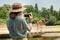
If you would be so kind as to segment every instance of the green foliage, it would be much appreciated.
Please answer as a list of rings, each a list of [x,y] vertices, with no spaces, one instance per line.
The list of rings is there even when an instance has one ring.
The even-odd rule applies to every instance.
[[[59,21],[60,19],[60,9],[59,11],[58,15],[59,14],[57,18],[58,18]]]
[[[47,8],[42,8],[41,16],[45,18],[50,19],[48,18],[52,15],[51,14],[50,10],[46,9]]]
[[[35,12],[38,13],[38,6],[36,2],[35,7]]]
[[[5,4],[2,6],[0,6],[0,23],[5,23],[5,21],[7,18],[9,13],[8,12],[11,7],[9,6],[11,5]]]
[[[40,19],[37,17],[36,17],[33,19],[35,24],[36,23],[38,23],[36,22]]]
[[[35,7],[31,5],[28,5],[26,6],[28,14],[30,12],[32,12],[34,19],[33,19],[35,23],[39,20],[41,19],[45,19],[47,25],[55,25],[56,23],[56,19],[57,21],[60,20],[60,9],[59,11],[53,10],[53,5],[51,5],[50,9],[44,8],[43,6],[42,10],[38,10],[38,6],[36,2]]]
[[[31,5],[27,5],[23,6],[28,9],[26,9],[27,13],[29,13],[35,11],[34,7]]]
[[[8,17],[8,11],[5,9],[1,9],[0,12],[0,18],[5,19]]]
[[[55,25],[56,23],[56,19],[57,21],[56,17],[52,16],[49,18],[49,19],[47,24],[50,25]]]
[[[56,24],[60,25],[60,21],[59,19],[56,23]]]
[[[0,18],[5,19],[8,17],[8,12],[11,7],[9,6],[11,5],[5,4],[4,5],[0,7]]]
[[[5,23],[4,19],[0,19],[0,24]]]
[[[3,7],[5,9],[9,11],[9,9],[12,7],[8,4],[4,4]]]
[[[53,6],[52,4],[50,10],[53,15]]]
[[[38,7],[36,3],[35,6],[35,7],[31,5],[25,5],[24,7],[28,9],[26,9],[27,13],[28,13],[32,12],[34,19],[33,19],[35,23],[41,18],[40,11],[38,11]]]
[[[60,9],[59,11],[53,10],[53,5],[51,5],[50,9],[48,8],[44,8],[43,6],[42,10],[39,10],[38,8],[38,4],[36,2],[35,6],[31,5],[24,5],[24,7],[28,9],[26,9],[27,13],[28,13],[32,12],[33,16],[33,20],[35,23],[39,20],[41,19],[45,19],[47,25],[51,25],[60,24],[60,20],[59,22],[60,18]],[[5,21],[3,20],[7,18],[9,13],[8,12],[11,7],[11,5],[5,4],[2,6],[0,6],[0,23],[3,23]],[[29,19],[27,19],[27,22],[29,22]],[[57,21],[56,22],[56,20],[57,20]]]

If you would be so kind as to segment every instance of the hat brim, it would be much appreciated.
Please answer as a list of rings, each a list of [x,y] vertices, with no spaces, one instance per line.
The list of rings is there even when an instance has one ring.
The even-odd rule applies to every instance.
[[[26,10],[27,9],[23,7],[19,9],[13,9],[15,10],[11,9],[10,12],[18,12]]]

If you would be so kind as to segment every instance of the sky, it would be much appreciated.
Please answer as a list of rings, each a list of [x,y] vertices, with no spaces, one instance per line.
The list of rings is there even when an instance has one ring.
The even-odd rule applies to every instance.
[[[8,4],[12,5],[14,3],[21,3],[23,5],[33,5],[34,6],[36,2],[38,5],[39,10],[41,10],[43,8],[41,7],[50,8],[51,4],[52,6],[53,4],[54,10],[59,10],[60,8],[60,0],[0,0],[0,6],[5,5],[3,4]]]

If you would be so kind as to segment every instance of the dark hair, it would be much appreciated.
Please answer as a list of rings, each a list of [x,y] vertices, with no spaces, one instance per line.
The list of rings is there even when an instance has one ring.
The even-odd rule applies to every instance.
[[[20,12],[10,12],[10,14],[13,14],[17,16],[19,13]]]
[[[19,13],[20,12],[10,12],[10,14],[9,14],[11,19],[15,19],[16,17]],[[11,17],[12,14],[16,16],[15,17]]]

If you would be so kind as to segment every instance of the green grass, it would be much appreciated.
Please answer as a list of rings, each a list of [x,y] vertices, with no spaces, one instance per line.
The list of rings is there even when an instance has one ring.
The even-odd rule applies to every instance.
[[[0,40],[12,40],[12,38],[0,38]],[[38,40],[35,38],[28,38],[28,40]]]
[[[35,38],[28,38],[28,40],[38,40]]]
[[[10,38],[0,38],[0,40],[13,40]]]
[[[56,40],[58,38],[46,38],[43,40]]]
[[[12,38],[0,38],[0,40],[12,40]],[[57,38],[46,38],[43,40],[55,40]],[[28,38],[28,40],[37,40],[37,38]]]

